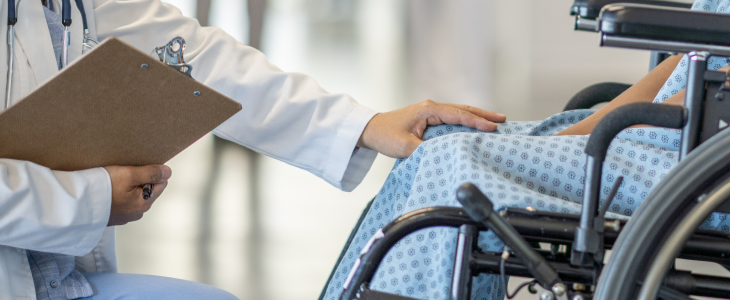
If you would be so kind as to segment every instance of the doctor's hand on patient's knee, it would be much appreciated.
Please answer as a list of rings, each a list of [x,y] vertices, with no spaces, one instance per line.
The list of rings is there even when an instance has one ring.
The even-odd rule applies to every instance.
[[[149,165],[140,167],[126,166],[111,166],[105,167],[110,176],[112,185],[112,198],[110,219],[107,226],[112,226],[121,225],[141,219],[144,213],[150,209],[153,203],[162,193],[167,185],[167,181],[171,176],[171,170],[168,166],[162,165]],[[153,196],[145,200],[143,196],[142,186],[149,183],[154,184]]]
[[[367,125],[358,142],[358,146],[374,150],[390,157],[401,158],[410,156],[420,144],[425,128],[429,125],[438,125],[443,124],[462,125],[489,132],[497,129],[496,123],[506,122],[506,116],[466,105],[437,103],[431,100],[425,100],[400,109],[389,112],[377,114]]]

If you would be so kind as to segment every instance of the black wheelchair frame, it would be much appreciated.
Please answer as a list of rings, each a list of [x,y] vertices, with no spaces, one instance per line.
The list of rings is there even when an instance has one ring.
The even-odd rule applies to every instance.
[[[667,8],[635,4],[605,5],[597,19],[597,27],[601,35],[601,45],[688,54],[690,58],[685,107],[640,103],[620,107],[605,116],[594,129],[585,149],[587,156],[585,190],[581,215],[537,211],[532,208],[494,211],[492,202],[473,185],[464,183],[457,191],[457,199],[464,207],[434,207],[417,210],[404,215],[377,231],[362,251],[345,282],[341,300],[363,299],[404,300],[413,298],[371,290],[369,283],[389,249],[405,236],[422,228],[440,226],[459,228],[450,300],[471,300],[472,278],[481,273],[534,277],[527,289],[538,294],[541,300],[566,299],[578,300],[589,299],[613,300],[634,299],[690,299],[689,295],[730,298],[730,278],[694,274],[673,269],[673,262],[676,257],[717,263],[730,269],[730,233],[696,228],[712,212],[730,213],[730,172],[730,131],[724,131],[730,118],[730,89],[730,73],[706,70],[710,55],[730,57],[730,32],[709,32],[718,26],[730,29],[730,15],[690,12],[685,9]],[[681,129],[680,164],[654,188],[628,222],[603,217],[622,180],[616,180],[603,204],[599,202],[601,172],[606,152],[612,139],[623,129],[639,124]],[[483,253],[477,247],[478,231],[491,230],[507,245],[503,253]],[[604,265],[606,249],[614,249],[611,259]],[[550,243],[550,250],[540,250],[539,243]]]

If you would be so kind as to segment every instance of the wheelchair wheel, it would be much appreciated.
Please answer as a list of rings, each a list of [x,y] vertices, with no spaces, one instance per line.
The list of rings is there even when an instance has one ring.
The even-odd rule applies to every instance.
[[[707,194],[721,184],[725,183],[730,176],[730,129],[718,134],[693,151],[675,167],[647,197],[628,223],[614,245],[611,259],[602,271],[594,297],[600,300],[613,300],[636,299],[641,288],[640,284],[645,278],[649,268],[667,240],[677,228],[678,220],[683,220],[698,202],[698,198]]]

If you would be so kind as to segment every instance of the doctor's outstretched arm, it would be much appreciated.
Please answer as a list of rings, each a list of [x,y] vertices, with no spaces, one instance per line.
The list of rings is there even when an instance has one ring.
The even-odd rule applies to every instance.
[[[349,95],[328,93],[311,77],[299,73],[285,72],[268,62],[263,53],[242,44],[218,28],[200,26],[197,20],[183,16],[177,8],[157,0],[93,0],[93,17],[88,19],[95,23],[91,35],[101,41],[113,35],[146,53],[178,36],[186,40],[185,59],[193,68],[192,77],[242,104],[244,109],[213,131],[216,135],[243,145],[261,153],[305,170],[346,191],[351,191],[362,181],[379,151],[386,155],[397,157],[409,156],[426,124],[448,123],[469,125],[484,129],[493,128],[489,121],[499,122],[505,118],[471,108],[440,104],[427,101],[399,110],[380,114],[358,103]],[[352,152],[359,144],[361,149]]]

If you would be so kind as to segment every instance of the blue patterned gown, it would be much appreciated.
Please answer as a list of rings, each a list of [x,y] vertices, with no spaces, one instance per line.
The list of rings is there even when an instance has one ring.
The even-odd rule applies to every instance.
[[[539,210],[579,214],[583,191],[586,158],[584,151],[588,136],[551,136],[582,120],[594,112],[593,110],[576,110],[560,113],[542,121],[524,122],[507,122],[500,124],[496,132],[486,133],[462,126],[442,125],[428,128],[423,136],[424,141],[410,157],[397,160],[384,185],[378,194],[326,290],[325,300],[337,300],[342,291],[342,285],[363,246],[377,230],[401,215],[420,208],[436,206],[460,206],[455,199],[455,188],[466,182],[472,182],[494,202],[496,208],[531,206]],[[448,299],[454,262],[457,228],[433,227],[414,232],[397,243],[385,257],[370,285],[372,289],[416,298],[433,300]],[[612,142],[605,160],[602,177],[602,201],[616,177],[623,176],[624,180],[609,210],[612,216],[630,216],[650,191],[676,164],[680,139],[680,130],[660,128],[625,129]],[[472,298],[481,300],[504,299],[504,289],[497,276],[482,274],[474,279]],[[685,88],[688,60],[684,57],[653,101],[659,103]],[[730,0],[697,0],[693,6],[694,10],[725,12],[730,4]],[[503,243],[490,232],[481,232],[478,239],[478,246],[484,251],[501,251]],[[715,214],[702,225],[710,229],[730,230],[730,224],[725,215]],[[717,69],[728,64],[725,58],[710,58],[709,69]]]

